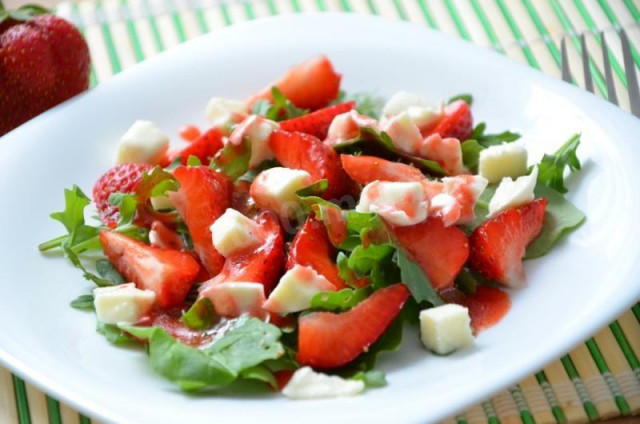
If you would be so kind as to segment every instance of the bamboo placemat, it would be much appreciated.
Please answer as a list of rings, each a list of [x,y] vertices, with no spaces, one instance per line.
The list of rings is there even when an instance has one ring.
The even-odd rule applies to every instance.
[[[597,95],[606,95],[599,32],[604,31],[607,36],[620,104],[627,111],[629,107],[619,39],[614,31],[624,27],[631,39],[635,64],[640,68],[640,3],[636,0],[259,0],[234,1],[204,0],[100,0],[61,3],[56,12],[81,28],[89,44],[93,62],[91,81],[93,86],[134,64],[196,36],[239,22],[274,15],[314,11],[342,11],[377,15],[409,21],[443,31],[497,51],[556,77],[560,76],[559,40],[567,35],[573,75],[580,84],[583,80],[578,34],[587,33]],[[523,423],[527,424],[576,423],[640,414],[640,303],[576,349],[513,387],[445,421],[446,423],[473,424]],[[0,368],[0,423],[97,424]]]

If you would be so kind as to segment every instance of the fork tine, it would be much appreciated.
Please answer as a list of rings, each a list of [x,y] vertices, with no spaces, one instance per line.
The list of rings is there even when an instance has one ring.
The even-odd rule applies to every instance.
[[[572,78],[567,51],[566,44],[566,39],[564,36],[561,40],[561,51],[562,65],[561,63],[562,77],[563,81],[570,83],[572,82]]]
[[[633,115],[640,118],[640,89],[637,78],[635,67],[632,56],[629,40],[625,30],[621,28],[620,33],[622,48],[625,71],[628,85],[628,89],[630,104],[630,108]]]
[[[589,64],[589,57],[586,42],[586,37],[584,33],[581,36],[581,49],[583,69],[585,82],[585,87],[589,92],[594,93],[594,89],[593,80]]]
[[[612,69],[609,58],[608,47],[606,41],[604,32],[600,32],[602,43],[602,47],[604,67],[607,89],[607,93],[608,99],[612,104],[618,105],[618,100],[616,92]]]

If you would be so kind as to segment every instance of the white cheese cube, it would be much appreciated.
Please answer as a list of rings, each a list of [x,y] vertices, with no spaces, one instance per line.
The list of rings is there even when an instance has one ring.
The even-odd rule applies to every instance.
[[[150,202],[154,210],[158,211],[170,209],[174,209],[174,206],[170,199],[169,195],[161,195],[155,196],[150,198]]]
[[[484,177],[491,183],[495,183],[500,181],[505,177],[515,178],[526,174],[527,170],[527,151],[523,145],[515,143],[502,143],[504,144],[492,146],[480,152],[478,170],[480,175]]]
[[[489,212],[488,217],[491,217],[504,210],[521,206],[534,200],[534,190],[537,182],[538,170],[536,166],[529,175],[519,177],[515,181],[506,176],[501,182],[489,203]]]
[[[269,139],[272,132],[278,127],[278,123],[266,119],[256,115],[251,115],[243,121],[240,125],[235,128],[229,137],[228,142],[238,145],[244,144],[244,140],[248,139],[251,147],[251,156],[249,162],[249,168],[254,168],[264,161],[274,157],[269,145]]]
[[[307,366],[299,369],[295,372],[290,380],[281,392],[286,396],[293,399],[311,399],[350,396],[356,395],[364,391],[365,385],[363,381],[355,380],[347,380],[337,376],[332,376],[325,374],[316,372],[311,368]]]
[[[262,284],[254,282],[224,282],[207,287],[207,291],[200,294],[209,298],[213,305],[217,315],[225,317],[237,317],[245,313],[258,317],[264,316],[262,307],[265,300],[264,287]]]
[[[420,131],[407,112],[403,112],[395,116],[382,122],[381,126],[381,130],[387,133],[392,140],[395,147],[404,152],[411,154],[416,154],[420,147],[423,141]]]
[[[296,194],[297,191],[311,184],[312,182],[311,176],[307,171],[280,167],[275,167],[263,171],[256,177],[251,186],[250,190],[250,194],[257,206],[263,209],[270,209],[285,217],[290,217],[295,215],[299,208],[300,202]]]
[[[169,146],[169,138],[153,123],[149,121],[138,120],[128,129],[122,137],[118,146],[116,161],[117,164],[132,163],[142,163],[157,164],[168,150]]]
[[[340,114],[333,119],[329,128],[325,143],[329,145],[335,145],[360,137],[360,128],[377,128],[377,122],[375,119],[359,114],[354,110]]]
[[[226,129],[232,124],[242,121],[246,116],[247,109],[243,102],[236,100],[227,99],[219,97],[213,97],[208,103],[206,107],[206,116],[208,120],[213,126],[227,130]]]
[[[137,288],[134,283],[129,283],[111,287],[103,287],[94,289],[94,304],[98,320],[108,324],[115,324],[120,323],[133,324],[149,312],[156,298],[155,292],[148,290],[141,290]]]
[[[418,106],[414,106],[407,108],[405,112],[407,113],[409,117],[418,128],[422,130],[435,124],[443,116],[444,110],[443,104],[439,107],[427,106],[422,107]]]
[[[311,299],[317,293],[323,291],[333,291],[337,288],[323,276],[319,274],[312,268],[307,266],[296,265],[284,274],[264,305],[265,309],[272,312],[283,314],[301,311],[307,309],[311,306]]]
[[[259,242],[259,238],[257,234],[257,224],[236,210],[229,208],[211,225],[212,241],[214,246],[219,253],[225,257],[228,257],[236,252],[254,245]]]
[[[405,91],[401,91],[394,94],[385,104],[382,111],[383,117],[389,117],[397,115],[412,107],[429,107],[430,105],[420,96],[414,93],[410,93]]]
[[[424,345],[430,350],[442,355],[447,354],[459,349],[473,344],[474,340],[470,323],[470,316],[467,308],[456,304],[447,304],[421,311],[419,316],[420,320],[421,334],[421,338]]]
[[[424,191],[420,182],[391,182],[375,181],[365,186],[362,192],[356,210],[360,212],[372,212],[377,213],[386,221],[393,225],[400,226],[407,226],[416,224],[422,222],[427,218],[429,207],[429,201]]]

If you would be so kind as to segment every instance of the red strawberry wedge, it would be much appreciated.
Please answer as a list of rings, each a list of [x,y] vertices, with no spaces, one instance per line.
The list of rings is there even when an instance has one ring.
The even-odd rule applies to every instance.
[[[198,137],[185,147],[183,149],[170,153],[167,158],[165,166],[169,164],[178,157],[180,157],[182,165],[186,165],[190,156],[196,156],[204,165],[208,164],[210,160],[223,146],[223,133],[216,127],[210,129]]]
[[[329,280],[338,290],[347,287],[346,283],[339,275],[338,268],[334,260],[335,254],[335,249],[329,240],[326,228],[324,224],[310,215],[309,217],[294,238],[287,256],[286,268],[291,269],[296,265],[309,266]]]
[[[420,170],[412,166],[396,162],[393,162],[372,156],[364,156],[342,155],[340,157],[342,165],[345,171],[350,178],[358,183],[365,185],[377,180],[382,181],[400,182],[423,181],[425,177]]]
[[[301,132],[312,135],[321,140],[326,138],[330,126],[333,120],[336,116],[350,111],[355,108],[355,102],[351,101],[321,109],[300,117],[294,118],[280,122],[280,128],[285,131],[292,132]]]
[[[412,226],[396,227],[393,230],[402,247],[407,251],[420,266],[434,288],[441,290],[452,286],[455,278],[469,257],[469,242],[464,232],[456,226],[445,227],[441,219],[430,217],[426,221]]]
[[[334,71],[333,66],[326,56],[320,56],[306,61],[291,68],[279,79],[271,83],[261,91],[247,99],[246,103],[249,109],[255,103],[260,100],[272,100],[271,89],[275,85],[296,107],[315,110],[325,107],[339,95],[341,76]]]
[[[438,123],[427,135],[435,133],[439,133],[442,138],[455,138],[461,141],[467,140],[473,131],[473,119],[469,105],[464,100],[459,100],[452,103],[445,108],[444,116]]]
[[[317,138],[308,134],[297,132],[290,133],[285,131],[278,130],[273,132],[269,140],[270,147],[276,159],[285,167],[305,170],[310,174],[314,182],[323,179],[327,179],[329,187],[322,197],[326,199],[338,199],[350,189],[350,180],[342,168],[338,154],[330,147],[325,145]]]
[[[182,166],[175,170],[174,174],[180,185],[180,190],[170,195],[172,201],[180,215],[186,224],[193,241],[195,250],[203,265],[210,275],[215,275],[222,269],[225,259],[213,246],[212,237],[209,227],[222,215],[230,204],[231,192],[231,182],[227,177],[205,166],[189,167]]]
[[[547,202],[546,198],[540,198],[526,205],[516,208],[508,209],[489,219],[475,229],[469,239],[471,246],[470,265],[485,277],[510,287],[526,287],[526,281],[522,261],[527,245],[538,236],[542,228]]]
[[[147,164],[122,164],[114,167],[105,172],[96,182],[93,188],[92,195],[100,217],[103,223],[111,228],[115,227],[119,218],[119,213],[117,207],[109,204],[109,198],[111,194],[119,192],[122,193],[134,193],[140,183],[144,172],[150,172],[154,166]]]
[[[340,313],[316,312],[299,317],[298,353],[296,358],[300,365],[307,365],[321,369],[328,369],[342,366],[352,361],[369,348],[384,332],[400,312],[410,294],[405,284],[396,284],[379,290],[347,312]]]
[[[174,250],[162,249],[150,246],[124,235],[109,231],[102,231],[99,237],[105,253],[109,260],[114,266],[127,280],[135,283],[138,288],[151,290],[156,293],[156,304],[163,309],[181,305],[188,293],[200,269],[199,263],[187,253]]]
[[[222,270],[217,276],[205,283],[200,292],[201,296],[207,296],[207,288],[223,282],[258,282],[264,286],[265,296],[269,294],[277,283],[281,273],[285,257],[285,249],[283,232],[277,216],[269,212],[264,212],[256,219],[258,226],[257,235],[263,242],[257,246],[253,246],[227,257]]]

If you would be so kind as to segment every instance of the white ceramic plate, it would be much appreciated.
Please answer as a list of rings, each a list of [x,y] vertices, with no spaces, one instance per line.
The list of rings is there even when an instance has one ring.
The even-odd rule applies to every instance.
[[[326,14],[275,18],[237,26],[195,40],[148,61],[32,121],[0,140],[0,220],[2,224],[0,250],[0,360],[17,374],[90,415],[118,423],[233,422],[315,422],[424,423],[443,419],[536,371],[606,325],[639,298],[640,257],[639,192],[640,121],[593,96],[486,50],[417,26],[368,17]],[[136,118],[151,119],[173,135],[183,123],[202,123],[204,106],[211,95],[243,98],[282,73],[289,66],[318,53],[327,53],[343,76],[343,87],[350,91],[376,91],[387,96],[401,89],[422,93],[433,102],[464,91],[474,94],[473,112],[477,120],[488,121],[490,130],[514,129],[530,136],[528,146],[534,157],[554,150],[574,132],[583,132],[580,153],[584,166],[578,177],[571,179],[571,199],[589,216],[586,224],[546,257],[526,263],[530,287],[513,293],[513,309],[499,325],[479,335],[475,348],[446,357],[435,357],[421,348],[416,334],[407,332],[401,353],[386,355],[379,365],[388,373],[389,386],[354,398],[304,402],[273,395],[188,397],[152,372],[142,351],[114,348],[94,331],[94,316],[71,309],[67,303],[90,288],[78,272],[60,258],[39,255],[36,244],[61,233],[61,227],[47,216],[63,207],[62,189],[77,183],[88,193],[97,177],[111,165],[117,139]]]

